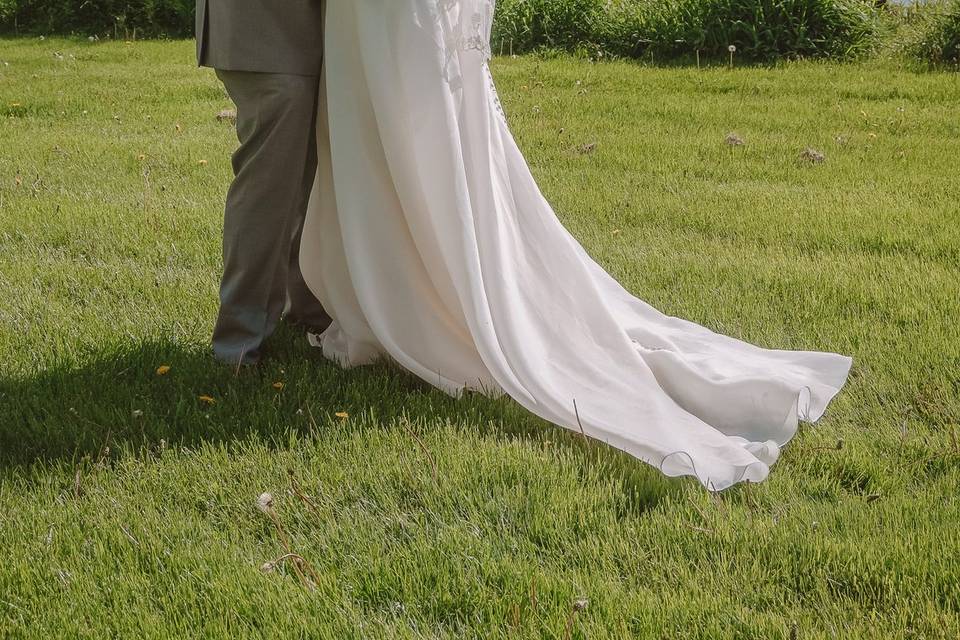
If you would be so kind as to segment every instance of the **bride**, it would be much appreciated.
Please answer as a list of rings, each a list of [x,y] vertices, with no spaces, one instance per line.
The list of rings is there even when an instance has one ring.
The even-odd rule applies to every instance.
[[[303,276],[334,322],[311,342],[344,367],[364,365],[385,354],[428,382],[456,396],[467,390],[507,394],[538,416],[621,449],[672,476],[693,475],[708,489],[720,491],[740,481],[762,481],[801,421],[817,421],[847,378],[852,359],[837,354],[763,349],[664,314],[629,293],[586,253],[559,221],[536,184],[508,128],[487,65],[494,0],[328,0],[326,22],[326,59],[317,131],[320,162],[303,232],[300,259]]]

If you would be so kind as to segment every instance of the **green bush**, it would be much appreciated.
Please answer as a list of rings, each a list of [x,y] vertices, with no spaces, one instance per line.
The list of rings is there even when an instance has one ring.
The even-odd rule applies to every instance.
[[[12,18],[16,8],[16,0],[0,0],[0,24]]]
[[[770,60],[786,57],[850,57],[872,48],[880,31],[879,16],[874,0],[498,0],[493,38],[494,50],[520,52],[549,49],[640,58],[652,52],[667,57],[700,54],[726,57],[728,45],[736,45],[738,59]],[[195,0],[0,0],[0,31],[29,33],[132,36],[135,29],[138,37],[192,36]],[[936,40],[946,53],[946,27]]]
[[[906,48],[909,53],[920,60],[934,64],[960,64],[960,0],[948,0],[941,2],[934,2],[922,7],[913,22],[913,29],[907,40]]]
[[[596,39],[596,35],[605,18],[605,7],[608,0],[499,0],[497,4],[493,40],[495,49],[499,49],[502,43],[505,51],[528,51],[539,47],[573,50],[580,46],[591,43]]]
[[[755,59],[773,59],[787,57],[822,57],[845,58],[864,53],[875,45],[879,29],[879,16],[873,4],[859,0],[687,0],[687,4],[698,5],[700,13],[698,25],[692,25],[688,37],[694,46],[716,54],[733,45],[746,56]],[[691,9],[688,14],[695,15],[696,10]]]
[[[696,51],[709,55],[725,55],[730,44],[737,47],[737,55],[756,60],[770,60],[787,57],[822,57],[845,58],[866,52],[876,44],[881,30],[880,13],[872,0],[500,0],[493,46],[522,51],[543,47],[571,50],[584,47],[597,49],[615,55],[637,57],[652,51],[666,56],[691,55]]]
[[[0,0],[0,31],[7,33],[105,35],[115,35],[119,37],[131,37],[135,30],[137,37],[180,36],[192,36],[195,0]]]
[[[655,52],[672,56],[679,54],[692,53],[693,49],[688,42],[691,29],[700,23],[697,3],[685,0],[625,0],[609,6],[602,41],[611,54],[628,57],[639,57],[649,52]]]

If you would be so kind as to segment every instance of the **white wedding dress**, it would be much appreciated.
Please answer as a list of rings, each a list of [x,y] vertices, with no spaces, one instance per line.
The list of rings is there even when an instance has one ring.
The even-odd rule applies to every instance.
[[[721,490],[743,480],[762,481],[801,420],[816,421],[847,378],[851,359],[831,353],[766,350],[663,314],[629,293],[598,265],[563,227],[542,195],[507,127],[487,66],[492,0],[327,0],[325,87],[318,128],[320,166],[303,233],[300,262],[307,282],[335,320],[313,343],[345,367],[367,364],[385,354],[425,380],[456,396],[466,389],[508,394],[534,414],[623,450],[672,476],[693,475],[710,490]]]

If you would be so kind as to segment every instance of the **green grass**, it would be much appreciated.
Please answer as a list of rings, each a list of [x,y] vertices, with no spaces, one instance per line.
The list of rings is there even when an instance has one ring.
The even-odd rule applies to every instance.
[[[530,417],[508,399],[451,399],[388,364],[344,372],[322,359],[289,329],[274,340],[275,359],[238,377],[214,364],[206,347],[216,309],[221,212],[235,133],[214,116],[230,103],[210,71],[193,68],[191,42],[104,44],[49,39],[0,41],[0,637],[446,637],[563,638],[574,599],[590,600],[572,621],[573,638],[956,638],[960,632],[960,372],[960,123],[956,75],[914,73],[891,64],[794,64],[771,68],[663,68],[528,58],[494,60],[504,107],[544,191],[586,249],[637,294],[666,311],[769,347],[830,349],[855,356],[852,378],[818,427],[802,429],[766,482],[710,496],[691,480],[665,480],[652,468]],[[284,553],[279,535],[254,503],[262,491],[271,491],[291,546],[311,563],[320,578],[315,592],[305,590],[288,565],[264,574],[260,566]],[[826,155],[820,165],[799,158],[807,146]],[[291,476],[311,499],[311,508],[291,493]],[[742,147],[723,144],[733,130],[747,141]]]

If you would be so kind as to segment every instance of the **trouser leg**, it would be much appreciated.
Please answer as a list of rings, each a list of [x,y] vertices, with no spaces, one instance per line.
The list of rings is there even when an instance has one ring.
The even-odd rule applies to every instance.
[[[223,254],[224,270],[220,288],[220,308],[213,336],[214,351],[218,358],[233,363],[258,361],[262,343],[275,329],[288,300],[288,281],[303,280],[299,273],[291,276],[295,240],[299,241],[312,179],[316,169],[315,123],[319,78],[293,75],[216,70],[237,108],[237,133],[240,144],[232,159],[235,178],[227,194],[224,223]],[[307,304],[301,299],[310,292],[297,289],[294,293],[298,305]]]
[[[287,297],[285,315],[288,320],[304,324],[316,328],[323,328],[330,323],[331,319],[322,305],[313,294],[305,282],[299,262],[301,241],[306,212],[317,170],[317,152],[316,137],[314,133],[310,148],[310,157],[301,183],[300,198],[297,208],[298,218],[291,241],[291,247],[286,287]],[[314,118],[311,125],[311,131],[315,131],[317,109],[313,108]]]

